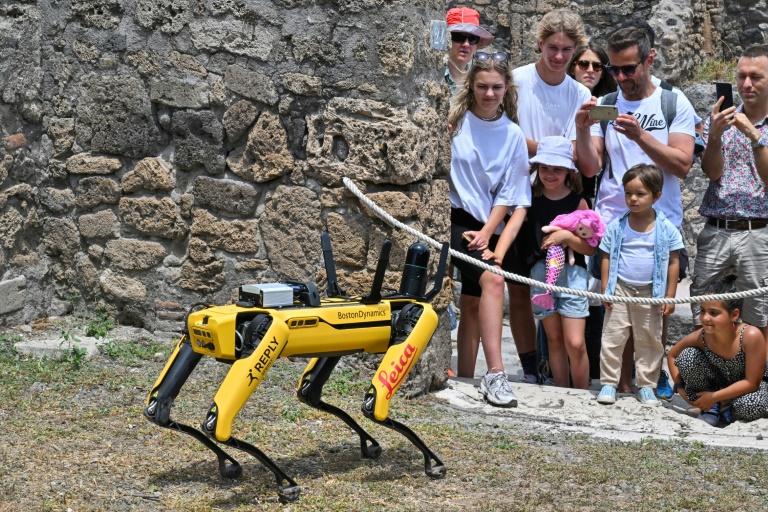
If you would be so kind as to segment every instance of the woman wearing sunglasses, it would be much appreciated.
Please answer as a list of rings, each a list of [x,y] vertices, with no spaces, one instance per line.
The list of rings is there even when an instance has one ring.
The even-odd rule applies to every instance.
[[[592,95],[599,98],[609,93],[616,91],[617,86],[613,79],[604,69],[608,61],[608,56],[605,50],[601,46],[591,40],[587,45],[579,46],[575,51],[570,64],[568,74],[578,82],[585,86],[591,91]]]
[[[452,101],[448,122],[452,129],[450,188],[451,218],[451,248],[478,260],[482,260],[483,250],[495,248],[506,217],[514,228],[503,231],[510,242],[517,234],[531,200],[531,190],[528,175],[528,159],[525,138],[517,123],[517,96],[506,52],[477,52],[464,83]],[[518,404],[504,370],[501,353],[501,338],[505,281],[503,277],[454,257],[453,264],[461,271],[462,292],[459,303],[461,314],[458,336],[458,376],[473,378],[479,342],[482,341],[488,372],[481,378],[480,391],[492,406],[513,407]],[[486,264],[497,265],[498,261],[488,260]]]
[[[446,16],[447,29],[450,36],[448,61],[445,72],[445,80],[449,87],[452,96],[457,93],[469,69],[473,55],[478,48],[482,48],[491,44],[495,38],[488,31],[479,26],[480,15],[476,10],[464,7],[450,9]]]

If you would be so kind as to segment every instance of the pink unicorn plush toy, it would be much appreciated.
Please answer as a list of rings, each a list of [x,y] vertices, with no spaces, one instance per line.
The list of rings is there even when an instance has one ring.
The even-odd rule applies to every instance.
[[[605,232],[605,227],[597,213],[592,210],[578,210],[569,214],[558,215],[549,225],[542,228],[542,232],[549,233],[563,229],[573,232],[581,238],[585,239],[590,246],[596,247]],[[556,283],[560,273],[564,266],[565,255],[562,247],[558,245],[548,248],[546,259],[546,283],[552,285]],[[550,290],[544,293],[535,295],[532,299],[533,303],[549,310],[554,309],[554,305]],[[569,265],[575,265],[575,259],[573,251],[569,246],[568,251]]]

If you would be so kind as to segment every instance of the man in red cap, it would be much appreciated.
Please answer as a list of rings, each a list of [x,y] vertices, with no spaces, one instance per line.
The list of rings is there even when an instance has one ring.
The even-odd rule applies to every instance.
[[[465,7],[458,7],[449,10],[446,16],[447,28],[451,38],[448,62],[445,73],[445,79],[451,91],[451,95],[455,95],[468,71],[473,55],[477,49],[490,45],[495,38],[488,31],[479,26],[480,15],[476,10]]]

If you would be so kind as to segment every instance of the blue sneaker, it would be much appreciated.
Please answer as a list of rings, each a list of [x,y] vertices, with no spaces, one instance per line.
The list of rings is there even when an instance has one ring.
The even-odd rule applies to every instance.
[[[714,427],[718,427],[720,420],[720,407],[719,403],[715,403],[709,410],[703,411],[701,412],[700,417],[705,422]]]
[[[597,402],[601,404],[610,405],[615,403],[616,399],[616,387],[608,385],[604,385],[601,390],[597,397]]]
[[[733,423],[733,419],[732,412],[730,405],[723,407],[720,412],[719,417],[720,422],[719,423],[720,427],[724,427],[732,423]]]
[[[669,401],[673,398],[674,392],[672,388],[669,384],[669,376],[665,370],[661,370],[656,390],[656,396],[661,399]]]
[[[653,388],[649,387],[642,387],[638,393],[638,398],[640,402],[644,405],[653,406],[660,406],[661,402],[655,396]]]

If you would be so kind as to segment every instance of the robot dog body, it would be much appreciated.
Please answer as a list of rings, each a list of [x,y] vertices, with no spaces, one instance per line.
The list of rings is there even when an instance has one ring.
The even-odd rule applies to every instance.
[[[425,349],[437,326],[437,315],[427,302],[439,292],[447,258],[447,243],[443,248],[434,287],[428,294],[424,294],[429,250],[424,244],[414,244],[409,250],[400,291],[382,297],[380,293],[391,245],[388,240],[383,247],[371,293],[362,297],[345,297],[337,284],[329,237],[324,232],[322,240],[329,286],[327,300],[321,300],[314,284],[289,281],[287,286],[293,289],[292,298],[279,300],[271,305],[268,293],[272,291],[241,287],[238,302],[232,305],[206,307],[189,313],[184,334],[149,394],[144,414],[151,421],[161,426],[192,435],[217,455],[222,476],[236,478],[241,474],[241,466],[212,440],[245,451],[260,460],[276,477],[279,497],[282,502],[294,501],[299,495],[299,486],[258,448],[231,436],[232,422],[261,382],[278,357],[312,357],[299,382],[297,397],[305,404],[337,416],[360,436],[362,457],[377,458],[381,452],[379,444],[344,411],[322,401],[322,388],[342,356],[361,352],[385,354],[363,400],[362,412],[370,420],[399,432],[411,441],[424,455],[426,475],[435,478],[443,477],[446,469],[435,454],[406,426],[389,418],[389,402]],[[170,420],[170,408],[182,386],[204,355],[232,365],[220,386],[200,430]],[[264,285],[279,287],[285,291],[285,285]]]

